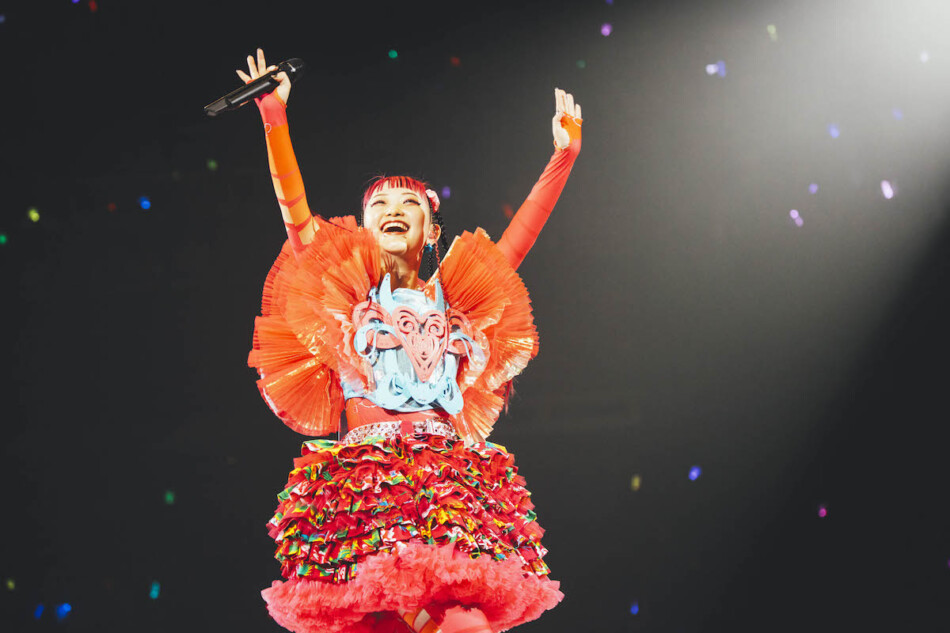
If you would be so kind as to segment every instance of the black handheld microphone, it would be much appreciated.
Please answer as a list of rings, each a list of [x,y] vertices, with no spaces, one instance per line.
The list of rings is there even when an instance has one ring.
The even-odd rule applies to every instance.
[[[302,76],[306,67],[305,63],[300,58],[293,58],[280,63],[275,70],[256,79],[242,86],[204,107],[205,113],[213,118],[222,112],[237,109],[256,98],[261,97],[273,91],[280,83],[276,77],[281,71],[286,72],[292,84]]]

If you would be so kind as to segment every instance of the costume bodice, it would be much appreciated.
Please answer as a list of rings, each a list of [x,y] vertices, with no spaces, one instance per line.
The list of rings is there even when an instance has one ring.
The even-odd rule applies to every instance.
[[[344,398],[366,398],[384,409],[402,412],[412,412],[440,408],[451,415],[462,411],[464,401],[457,382],[458,366],[464,357],[475,363],[484,363],[484,356],[473,340],[470,324],[464,315],[447,305],[439,281],[435,282],[435,299],[430,299],[423,291],[403,288],[392,290],[388,273],[377,288],[371,288],[367,300],[354,307],[352,321],[356,330],[353,339],[354,349],[367,365],[368,380],[341,381]]]

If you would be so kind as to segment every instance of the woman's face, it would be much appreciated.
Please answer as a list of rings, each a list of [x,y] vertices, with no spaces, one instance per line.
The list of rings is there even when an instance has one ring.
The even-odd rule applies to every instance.
[[[427,241],[433,242],[438,238],[437,231],[438,227],[431,222],[428,199],[406,188],[393,188],[385,186],[371,196],[363,212],[363,225],[373,233],[383,250],[393,255],[407,258],[418,257]]]

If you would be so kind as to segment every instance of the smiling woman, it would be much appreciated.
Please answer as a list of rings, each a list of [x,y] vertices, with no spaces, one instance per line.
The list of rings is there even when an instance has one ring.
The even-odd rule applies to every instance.
[[[421,181],[403,176],[378,178],[364,192],[362,226],[352,217],[324,219],[311,213],[290,141],[285,111],[291,82],[282,72],[278,89],[258,102],[265,126],[269,164],[288,239],[265,281],[261,316],[257,318],[249,364],[258,370],[260,393],[277,416],[292,429],[315,438],[338,432],[344,409],[349,432],[339,441],[315,439],[305,441],[269,525],[284,578],[262,592],[275,621],[296,632],[434,631],[480,633],[504,630],[537,618],[563,598],[542,557],[546,554],[529,493],[510,452],[486,440],[506,401],[511,382],[537,353],[538,340],[527,292],[516,271],[551,213],[580,149],[581,111],[569,94],[556,89],[556,111],[552,124],[556,152],[497,245],[481,229],[458,236],[440,261],[442,228],[439,197]],[[260,49],[239,76],[247,82],[269,69]],[[426,251],[435,259],[435,273],[425,281],[418,274]]]

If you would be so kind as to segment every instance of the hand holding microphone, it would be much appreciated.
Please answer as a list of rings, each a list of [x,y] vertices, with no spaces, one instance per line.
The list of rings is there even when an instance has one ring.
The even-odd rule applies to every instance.
[[[238,69],[237,74],[246,84],[205,107],[205,112],[210,116],[215,116],[221,112],[235,109],[257,98],[262,97],[276,90],[277,96],[286,104],[289,97],[291,83],[301,76],[305,67],[304,61],[297,59],[290,59],[276,66],[267,67],[263,51],[258,47],[256,63],[253,56],[247,56],[248,74]]]

